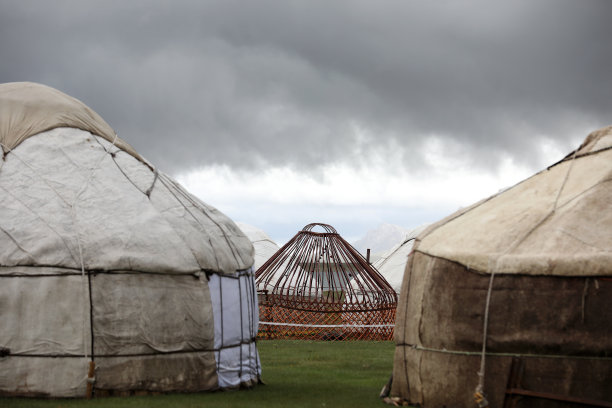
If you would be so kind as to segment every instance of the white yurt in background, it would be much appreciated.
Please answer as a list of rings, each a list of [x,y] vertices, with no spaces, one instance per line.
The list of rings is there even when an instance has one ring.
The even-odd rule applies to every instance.
[[[399,295],[408,256],[411,252],[416,237],[425,229],[427,225],[423,225],[412,230],[405,235],[403,240],[393,247],[379,256],[373,263],[374,266]]]
[[[0,163],[0,373],[0,395],[79,397],[92,392],[96,395],[127,395],[136,392],[196,391],[254,385],[259,379],[261,370],[255,340],[258,329],[258,309],[254,283],[253,248],[249,240],[229,218],[190,194],[168,176],[158,171],[118,137],[104,120],[81,102],[47,86],[31,83],[0,84],[0,141],[4,155]]]
[[[254,261],[253,268],[255,271],[269,259],[273,255],[279,250],[279,246],[262,230],[254,226],[240,222],[236,222],[236,224],[249,239],[254,247]]]

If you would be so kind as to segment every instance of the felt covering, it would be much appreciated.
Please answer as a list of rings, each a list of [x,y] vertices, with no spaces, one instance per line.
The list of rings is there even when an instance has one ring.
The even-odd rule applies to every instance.
[[[395,333],[396,348],[390,397],[424,407],[458,407],[475,406],[474,391],[481,389],[492,408],[504,405],[512,360],[516,359],[524,364],[521,386],[529,390],[553,394],[561,398],[576,398],[612,402],[612,272],[612,126],[590,134],[581,147],[561,161],[511,188],[460,211],[429,227],[417,237],[407,263],[398,306]],[[523,397],[516,406],[566,407],[572,405],[558,401]]]
[[[141,157],[126,150],[102,120],[83,104],[54,90],[33,84],[12,84],[0,87],[1,126],[5,154],[0,163],[0,354],[0,395],[84,397],[89,380],[95,392],[105,395],[139,392],[197,391],[257,384],[261,371],[255,340],[258,322],[253,269],[253,245],[231,219],[184,190],[175,180],[156,170]],[[86,378],[90,360],[96,362],[95,378]],[[58,103],[45,103],[46,95],[57,96]],[[21,129],[42,130],[36,135]]]
[[[579,150],[571,154],[563,161],[492,197],[467,209],[462,210],[433,226],[421,235],[418,250],[429,255],[455,261],[471,269],[484,273],[511,273],[542,275],[583,276],[612,275],[612,213],[610,209],[612,198],[612,126],[591,134]]]
[[[53,88],[40,84],[28,82],[0,83],[0,140],[4,154],[14,148],[26,139],[44,131],[60,127],[70,127],[85,130],[102,137],[138,159],[142,160],[132,147],[124,141],[118,138],[112,128],[95,112],[77,99],[69,96]]]

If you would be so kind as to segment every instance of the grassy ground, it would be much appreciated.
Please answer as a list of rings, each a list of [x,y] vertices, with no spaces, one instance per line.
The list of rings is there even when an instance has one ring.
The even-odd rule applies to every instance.
[[[137,396],[125,398],[103,398],[90,400],[64,399],[49,400],[14,398],[0,398],[0,408],[52,408],[145,407],[150,408],[173,407],[184,408],[207,407],[235,407],[264,408],[287,407],[298,408],[305,407],[349,407],[353,408],[366,407],[385,407],[378,397],[381,388],[387,381],[392,369],[394,344],[390,342],[326,342],[265,340],[258,343],[259,351],[263,366],[263,379],[266,385],[257,386],[253,390],[189,394],[174,394],[155,396]]]

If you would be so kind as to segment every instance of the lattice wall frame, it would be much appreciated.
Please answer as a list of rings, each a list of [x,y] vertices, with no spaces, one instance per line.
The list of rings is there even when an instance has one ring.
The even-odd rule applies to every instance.
[[[306,226],[255,272],[260,312],[260,326],[258,338],[265,339],[360,340],[392,340],[397,300],[396,293],[384,278],[361,254],[339,235],[335,229],[327,224],[314,223]],[[312,231],[316,227],[322,228],[323,232]]]

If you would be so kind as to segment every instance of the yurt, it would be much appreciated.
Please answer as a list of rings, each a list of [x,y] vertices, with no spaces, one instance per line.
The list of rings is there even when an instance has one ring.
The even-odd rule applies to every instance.
[[[424,225],[409,231],[400,242],[390,249],[382,253],[372,264],[378,271],[382,275],[399,295],[408,257],[412,250],[414,242],[419,233],[425,229],[426,225]]]
[[[306,226],[255,272],[260,308],[260,338],[269,339],[354,340],[391,340],[393,331],[397,296],[394,290],[361,254],[339,235],[333,227],[327,224],[314,223]]]
[[[254,247],[254,260],[253,269],[256,270],[261,266],[273,255],[278,251],[279,247],[263,230],[252,225],[240,222],[236,222],[236,224],[249,239]]]
[[[169,177],[155,168],[119,138],[101,117],[79,101],[49,87],[32,83],[0,84],[0,140],[3,154],[0,167],[0,396],[82,397],[157,392],[189,392],[255,385],[261,370],[255,342],[258,314],[253,269],[253,248],[249,240],[229,218],[191,195]]]
[[[509,189],[462,210],[431,226],[418,236],[406,268],[398,308],[395,337],[396,346],[390,402],[430,407],[533,407],[612,406],[612,126],[591,133],[579,148],[560,161]]]

